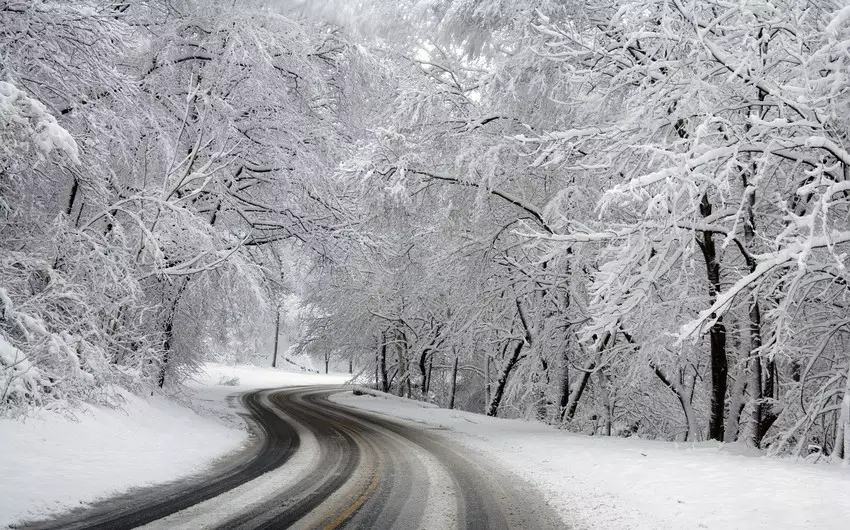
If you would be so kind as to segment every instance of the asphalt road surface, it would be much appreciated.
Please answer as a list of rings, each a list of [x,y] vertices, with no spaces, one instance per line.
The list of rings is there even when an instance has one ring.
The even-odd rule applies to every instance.
[[[299,387],[250,393],[242,397],[254,434],[251,445],[241,453],[228,455],[202,476],[130,492],[58,518],[27,524],[22,528],[53,529],[98,528],[102,529],[147,528],[215,528],[238,529],[315,528],[418,528],[531,529],[564,528],[563,524],[529,484],[488,464],[485,457],[460,447],[434,429],[347,407],[327,400],[327,396],[345,389],[325,387]]]

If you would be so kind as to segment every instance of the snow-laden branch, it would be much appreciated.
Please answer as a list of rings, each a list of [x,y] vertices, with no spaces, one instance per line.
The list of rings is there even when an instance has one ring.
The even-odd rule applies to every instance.
[[[156,269],[145,275],[140,278],[142,280],[152,277],[161,275],[166,276],[189,276],[215,270],[224,264],[238,251],[243,247],[246,241],[250,238],[250,234],[229,249],[221,251],[211,251],[203,252],[192,258],[184,262],[174,266]],[[209,256],[215,254],[219,255],[213,262],[206,263],[201,266],[194,266]]]
[[[757,263],[755,270],[739,279],[727,290],[718,294],[717,299],[711,307],[699,313],[698,317],[682,327],[679,339],[679,343],[698,334],[702,333],[724,314],[738,295],[751,289],[760,282],[763,277],[775,270],[789,266],[793,263],[797,263],[801,271],[805,269],[806,263],[800,259],[809,254],[811,250],[821,248],[828,248],[841,244],[850,242],[850,231],[836,232],[828,235],[816,236],[805,242],[792,244],[786,248],[775,253],[753,255]]]
[[[467,181],[454,177],[442,175],[427,171],[412,169],[408,169],[407,171],[430,179],[449,182],[458,185],[484,189],[488,193],[503,199],[508,202],[516,206],[530,214],[539,225],[548,233],[554,234],[554,232],[545,219],[542,211],[536,206],[514,195],[499,189],[486,186],[476,182]]]

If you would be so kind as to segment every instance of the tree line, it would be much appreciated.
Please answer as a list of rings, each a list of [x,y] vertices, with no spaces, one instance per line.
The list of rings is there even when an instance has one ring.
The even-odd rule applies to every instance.
[[[303,300],[301,351],[352,361],[359,378],[385,391],[492,415],[533,418],[590,434],[740,442],[777,452],[850,458],[850,358],[847,353],[850,168],[850,10],[842,2],[637,0],[531,1],[468,0],[341,3],[316,0],[293,11],[256,2],[6,1],[0,2],[2,147],[0,288],[4,409],[62,398],[97,399],[106,383],[155,386],[178,380],[213,351],[255,349],[274,324],[282,294],[296,290]]]
[[[359,242],[342,266],[329,266],[315,282],[312,302],[327,309],[313,326],[315,348],[358,352],[372,367],[362,374],[383,390],[496,415],[536,418],[585,433],[689,440],[739,441],[774,451],[847,457],[850,414],[847,263],[850,166],[848,56],[850,10],[841,2],[696,2],[643,0],[636,2],[449,2],[406,6],[407,22],[421,32],[418,41],[403,44],[416,72],[396,77],[394,104],[370,140],[364,140],[341,171],[362,191]]]

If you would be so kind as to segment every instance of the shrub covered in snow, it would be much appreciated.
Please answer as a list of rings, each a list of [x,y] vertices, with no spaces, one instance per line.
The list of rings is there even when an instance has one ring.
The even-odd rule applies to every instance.
[[[241,383],[239,377],[222,374],[219,379],[218,384],[222,386],[237,386]]]

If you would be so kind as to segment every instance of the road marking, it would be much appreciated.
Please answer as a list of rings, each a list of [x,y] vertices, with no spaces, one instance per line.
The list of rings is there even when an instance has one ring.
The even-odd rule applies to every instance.
[[[376,490],[380,482],[379,476],[376,473],[373,477],[371,482],[365,492],[336,519],[324,527],[324,530],[334,530],[339,527],[355,513],[369,498]]]

